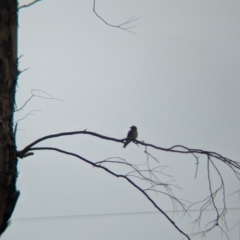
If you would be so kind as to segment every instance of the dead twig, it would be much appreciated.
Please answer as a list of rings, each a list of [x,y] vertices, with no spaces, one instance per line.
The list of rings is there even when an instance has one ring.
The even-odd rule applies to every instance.
[[[137,18],[133,17],[129,19],[123,23],[118,25],[114,25],[109,23],[97,13],[96,8],[96,0],[93,0],[93,11],[98,18],[102,20],[105,24],[111,27],[118,28],[122,30],[124,30],[131,33],[135,34],[137,34],[130,30],[131,29],[138,27],[136,26],[132,26],[126,27],[126,25],[136,21],[140,18],[139,17]]]
[[[18,10],[20,10],[20,9],[29,7],[37,3],[38,2],[43,1],[41,0],[34,0],[34,1],[27,4],[22,5],[18,7]]]

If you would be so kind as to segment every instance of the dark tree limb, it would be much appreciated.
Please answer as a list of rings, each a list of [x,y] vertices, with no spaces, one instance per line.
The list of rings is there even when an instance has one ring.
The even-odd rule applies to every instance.
[[[34,147],[36,148],[31,148],[31,151],[42,150],[51,150],[55,151],[69,155],[76,157],[89,164],[95,167],[102,169],[112,175],[118,178],[122,178],[126,180],[139,191],[151,202],[158,211],[162,213],[173,226],[182,234],[188,239],[190,240],[190,237],[185,233],[176,225],[174,221],[172,221],[170,217],[159,207],[151,197],[147,194],[145,190],[144,190],[132,181],[127,175],[117,174],[110,170],[106,167],[102,166],[102,163],[105,162],[110,162],[108,161],[103,161],[95,163],[77,154],[70,152],[65,151],[61,149],[50,147]],[[129,165],[129,164],[125,162],[121,162],[126,164]],[[116,162],[119,163],[121,163],[120,162]]]
[[[182,145],[175,145],[169,148],[165,148],[161,147],[151,144],[146,143],[142,141],[134,140],[135,143],[141,145],[152,148],[167,152],[175,153],[190,154],[192,155],[198,160],[197,154],[201,155],[205,155],[211,158],[214,158],[219,160],[227,165],[234,173],[239,180],[240,180],[240,162],[235,161],[221,155],[215,152],[198,149],[193,149],[186,147]],[[22,150],[18,152],[25,152],[29,151],[29,149],[38,143],[48,139],[64,136],[83,134],[91,135],[99,138],[111,141],[122,143],[126,140],[126,138],[122,139],[119,139],[106,136],[93,132],[85,130],[81,131],[65,132],[61,133],[48,135],[38,139],[27,146]]]
[[[74,153],[67,152],[56,148],[40,147],[33,147],[37,144],[48,139],[64,136],[83,134],[91,135],[98,138],[123,144],[126,139],[119,139],[106,136],[93,132],[85,130],[81,131],[65,132],[62,133],[54,134],[42,137],[31,143],[22,150],[17,152],[19,158],[23,158],[32,154],[36,150],[53,150],[74,156],[96,167],[101,168],[117,177],[125,178],[131,184],[145,195],[152,204],[163,214],[162,210],[157,205],[149,196],[147,192],[153,191],[153,192],[167,195],[171,200],[174,207],[176,203],[181,206],[185,213],[192,207],[201,204],[198,218],[193,222],[199,226],[199,232],[193,234],[193,235],[200,234],[204,235],[208,232],[217,227],[228,237],[227,232],[228,230],[225,217],[227,211],[226,200],[226,192],[223,177],[215,162],[216,161],[226,164],[232,171],[238,180],[240,180],[240,162],[235,161],[225,157],[215,152],[198,149],[194,149],[188,148],[182,145],[175,145],[169,148],[165,148],[143,142],[143,141],[134,140],[133,142],[138,145],[143,145],[145,148],[144,152],[146,155],[147,169],[141,170],[134,165],[130,164],[121,158],[117,161],[113,161],[108,159],[94,163]],[[171,184],[162,182],[159,177],[157,177],[156,173],[166,174],[159,170],[159,167],[151,168],[150,166],[149,159],[152,158],[157,164],[158,161],[152,154],[148,152],[148,148],[153,148],[158,150],[172,153],[189,154],[193,156],[197,161],[196,172],[197,173],[199,159],[199,155],[203,155],[207,156],[207,164],[209,191],[209,196],[203,200],[195,203],[190,203],[189,207],[186,209],[181,199],[174,196],[171,189]],[[110,163],[125,164],[133,169],[124,175],[116,174],[107,168],[102,166],[104,164],[108,164]],[[200,224],[202,216],[211,206],[215,210],[216,216],[214,220],[210,221],[202,231],[200,227]],[[213,189],[210,170],[210,165],[219,177],[220,185],[217,189]],[[130,178],[142,180],[151,185],[147,188],[143,189],[137,185]],[[215,199],[222,191],[222,196],[223,210],[221,211]],[[179,230],[173,221],[165,214],[163,215]],[[159,186],[164,187],[165,191],[159,190]],[[168,175],[167,176],[172,180],[172,176]],[[219,226],[222,222],[223,227]],[[159,166],[164,169],[165,167]],[[175,184],[174,187],[178,187]],[[180,230],[179,232],[184,233]]]

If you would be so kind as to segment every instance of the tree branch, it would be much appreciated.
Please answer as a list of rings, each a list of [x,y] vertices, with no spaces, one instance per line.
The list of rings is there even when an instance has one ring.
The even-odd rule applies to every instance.
[[[93,166],[94,167],[96,167],[102,169],[112,175],[118,178],[122,178],[126,180],[133,186],[143,194],[154,206],[158,211],[162,213],[173,226],[182,234],[188,239],[190,240],[189,236],[180,229],[175,223],[155,202],[145,191],[133,182],[128,176],[120,174],[117,174],[105,167],[98,163],[100,163],[101,162],[99,162],[95,163],[77,154],[70,152],[65,151],[57,148],[49,147],[34,147],[36,148],[31,148],[31,151],[40,150],[51,150],[55,151],[69,155],[76,157]],[[127,164],[126,162],[123,164]],[[103,161],[101,161],[102,164]]]
[[[48,139],[71,135],[86,134],[109,141],[117,142],[123,144],[126,138],[122,139],[113,138],[89,131],[85,130],[81,131],[66,132],[45,136],[36,140],[28,145],[22,150],[17,152],[18,158],[23,158],[33,154],[33,150],[52,150],[74,156],[88,163],[95,167],[101,168],[116,177],[124,178],[132,185],[144,194],[148,199],[174,226],[180,232],[189,239],[188,235],[182,232],[160,207],[152,200],[146,192],[154,191],[157,195],[159,193],[167,196],[171,199],[175,212],[177,209],[177,204],[181,206],[185,214],[193,205],[201,204],[199,211],[199,215],[194,222],[194,226],[197,222],[200,230],[200,224],[203,213],[209,209],[212,205],[216,213],[216,217],[213,221],[209,221],[204,230],[197,233],[193,233],[193,235],[200,234],[204,235],[217,226],[228,238],[226,230],[227,232],[228,230],[225,217],[227,208],[226,205],[226,193],[223,178],[220,171],[213,160],[217,160],[227,165],[234,173],[238,180],[240,180],[240,162],[234,161],[215,152],[198,149],[192,149],[181,145],[177,145],[167,148],[160,147],[155,145],[136,140],[132,141],[136,144],[143,145],[145,149],[147,169],[141,169],[136,165],[131,164],[121,158],[116,158],[119,160],[115,161],[110,158],[94,163],[74,153],[64,151],[58,148],[42,147],[35,147],[35,145]],[[148,147],[162,151],[174,153],[189,154],[193,156],[196,160],[198,165],[199,160],[199,155],[207,155],[207,169],[208,173],[207,175],[209,196],[202,200],[192,204],[186,209],[181,199],[175,197],[171,189],[172,186],[178,188],[175,184],[168,184],[175,180],[169,175],[162,172],[166,166],[160,166],[152,168],[151,169],[149,161],[151,157],[156,163],[159,163],[157,158],[148,152]],[[126,175],[117,174],[105,167],[104,164],[113,164],[111,163],[124,164],[132,169]],[[221,186],[214,190],[211,182],[210,165],[211,165],[219,177],[220,185]],[[141,180],[150,185],[146,189],[141,188],[129,178]],[[220,208],[215,200],[221,191],[222,192],[223,206],[223,210],[219,211]],[[156,174],[163,174],[171,180],[167,182],[162,182]],[[223,227],[219,226],[220,221],[223,225]],[[158,189],[163,187],[164,191]],[[197,168],[196,170],[195,176],[196,178]]]
[[[31,94],[33,95],[29,97],[21,107],[15,110],[15,112],[17,112],[21,110],[23,110],[24,107],[29,103],[32,98],[37,97],[45,99],[49,99],[47,100],[51,99],[52,100],[63,101],[63,100],[56,98],[53,97],[44,91],[37,89],[31,89]],[[34,93],[34,92],[37,92],[44,93],[46,96],[47,97],[39,95]]]
[[[98,18],[102,20],[105,24],[111,27],[119,28],[119,29],[127,31],[134,34],[137,34],[133,32],[129,29],[137,28],[135,27],[137,26],[125,27],[125,25],[126,25],[136,21],[140,18],[139,17],[137,18],[133,17],[129,19],[123,23],[118,25],[114,25],[109,23],[97,13],[96,8],[96,0],[93,0],[93,11]]]
[[[225,157],[215,152],[198,149],[193,149],[186,147],[182,145],[175,145],[169,148],[165,148],[161,147],[151,144],[146,143],[142,141],[134,140],[135,143],[138,144],[167,152],[178,153],[186,154],[190,154],[194,156],[197,160],[197,158],[196,154],[203,155],[207,155],[208,157],[217,159],[226,164],[235,174],[239,181],[240,179],[240,162],[235,161]],[[88,131],[86,129],[82,131],[65,132],[56,134],[54,134],[48,135],[38,139],[27,146],[22,150],[19,152],[26,152],[32,147],[38,143],[48,139],[53,138],[64,136],[76,135],[81,134],[86,134],[94,136],[103,139],[116,142],[123,143],[126,139],[127,138],[122,139],[118,139],[102,135],[94,132]]]
[[[43,1],[41,0],[34,0],[34,1],[24,5],[19,6],[18,9],[19,10],[23,8],[26,8],[31,6],[37,3],[38,2]]]

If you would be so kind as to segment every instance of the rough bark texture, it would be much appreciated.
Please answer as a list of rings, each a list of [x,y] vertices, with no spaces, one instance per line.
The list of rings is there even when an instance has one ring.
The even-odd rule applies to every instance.
[[[15,138],[13,132],[13,117],[15,97],[15,90],[18,73],[17,66],[17,0],[0,0],[0,235],[2,234],[9,224],[9,220],[12,214],[19,195],[19,193],[16,189],[17,169],[17,162],[15,142]]]

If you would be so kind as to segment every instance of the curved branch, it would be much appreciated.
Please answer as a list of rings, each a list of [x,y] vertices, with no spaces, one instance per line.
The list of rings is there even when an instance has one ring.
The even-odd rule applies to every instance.
[[[225,216],[227,207],[226,208],[225,198],[226,194],[222,174],[213,161],[214,159],[222,162],[230,168],[236,176],[239,181],[240,179],[240,162],[234,161],[215,152],[198,149],[192,149],[181,145],[177,145],[167,148],[160,147],[152,144],[146,143],[143,141],[134,140],[133,143],[145,146],[144,152],[147,158],[146,162],[147,166],[146,170],[139,169],[137,165],[130,164],[125,160],[120,158],[116,161],[112,161],[111,158],[94,163],[76,154],[67,152],[60,149],[45,147],[44,148],[34,147],[37,144],[48,139],[57,137],[74,135],[85,134],[100,138],[108,141],[112,141],[120,143],[124,143],[125,139],[119,139],[106,136],[93,132],[85,130],[81,131],[65,132],[62,133],[54,134],[42,137],[31,143],[22,150],[17,152],[17,157],[23,158],[33,154],[31,151],[38,150],[53,150],[74,156],[96,167],[103,169],[116,177],[124,178],[136,188],[143,193],[156,208],[167,217],[170,222],[178,229],[174,222],[165,214],[163,212],[149,196],[146,192],[149,191],[153,191],[156,193],[166,194],[172,201],[174,206],[178,203],[185,211],[185,213],[193,206],[200,203],[202,205],[199,210],[200,212],[198,218],[193,222],[200,224],[201,219],[203,212],[207,210],[212,204],[217,214],[216,219],[215,219],[207,224],[207,228],[201,233],[204,234],[217,227],[227,235],[227,233],[219,225],[220,219],[226,224]],[[199,155],[206,155],[208,160],[208,175],[207,177],[209,185],[208,187],[210,195],[208,197],[201,201],[191,204],[186,210],[183,203],[178,201],[179,199],[175,197],[171,191],[170,184],[167,182],[163,183],[155,174],[155,173],[167,175],[162,172],[163,171],[156,168],[151,168],[149,163],[150,157],[158,164],[158,160],[147,151],[147,147],[153,148],[162,151],[174,153],[190,154],[198,161]],[[115,163],[124,164],[131,167],[131,171],[124,175],[116,174],[104,166],[103,164]],[[214,190],[212,187],[209,169],[209,164],[211,164],[219,176],[221,182],[220,187]],[[221,190],[223,193],[223,199],[224,211],[219,212],[215,199]],[[149,187],[143,190],[131,180],[130,178],[142,180],[151,185]],[[158,187],[164,187],[166,192],[159,190]],[[167,174],[171,181],[173,180],[171,176]],[[192,235],[200,234],[198,232]],[[166,166],[162,166],[163,170]]]
[[[15,110],[15,112],[17,112],[21,110],[23,110],[24,107],[29,103],[32,98],[37,97],[45,99],[57,100],[58,101],[63,101],[63,100],[56,98],[52,97],[51,95],[46,92],[42,90],[36,89],[31,89],[31,94],[32,94],[25,102],[21,107]],[[33,92],[38,92],[42,93],[46,95],[46,97],[36,94]]]
[[[240,180],[240,172],[237,170],[240,170],[240,162],[234,161],[219,154],[215,152],[198,149],[193,149],[186,147],[182,145],[175,145],[169,148],[165,148],[161,147],[151,144],[146,143],[143,141],[134,140],[135,143],[138,144],[148,147],[168,152],[176,153],[189,154],[193,155],[196,159],[198,159],[196,155],[197,154],[204,155],[215,158],[221,161],[230,167],[235,174],[238,179]],[[64,136],[76,135],[81,134],[86,134],[94,136],[103,139],[116,142],[123,143],[126,139],[127,138],[121,139],[119,139],[106,136],[93,132],[89,131],[85,130],[81,131],[66,132],[55,134],[48,135],[38,139],[27,146],[22,150],[18,151],[18,155],[21,159],[22,154],[24,154],[29,151],[29,149],[38,143],[48,139],[53,138]],[[145,153],[147,153],[146,151],[145,149]]]
[[[153,204],[155,208],[157,208],[159,212],[161,212],[174,227],[182,234],[188,239],[190,240],[190,237],[185,233],[176,225],[174,221],[172,221],[168,215],[161,209],[147,193],[141,188],[133,182],[130,178],[126,176],[121,174],[117,174],[107,168],[103,166],[93,162],[77,154],[70,152],[65,151],[57,148],[49,147],[38,147],[34,148],[30,148],[31,151],[38,150],[51,150],[55,151],[69,155],[76,157],[93,166],[94,167],[100,168],[112,175],[118,178],[122,178],[126,180],[133,186],[138,190]]]
[[[17,152],[18,157],[22,158],[22,155],[29,151],[31,147],[32,147],[38,143],[48,139],[64,136],[67,136],[81,134],[86,134],[91,135],[107,140],[116,141],[114,142],[119,142],[124,143],[122,142],[126,139],[118,139],[109,137],[99,134],[85,130],[81,131],[65,132],[61,133],[48,135],[38,139],[35,141],[26,146],[23,150]]]
[[[19,6],[18,9],[19,10],[23,8],[26,8],[31,6],[38,2],[43,1],[41,0],[34,0],[34,1],[24,5]]]
[[[124,26],[138,20],[140,18],[137,18],[133,17],[129,19],[123,23],[118,25],[114,25],[109,23],[97,13],[96,8],[96,0],[93,0],[93,11],[98,18],[102,20],[105,24],[111,27],[119,28],[119,29],[127,31],[131,33],[136,34],[129,29],[136,28],[136,26],[126,27]]]

